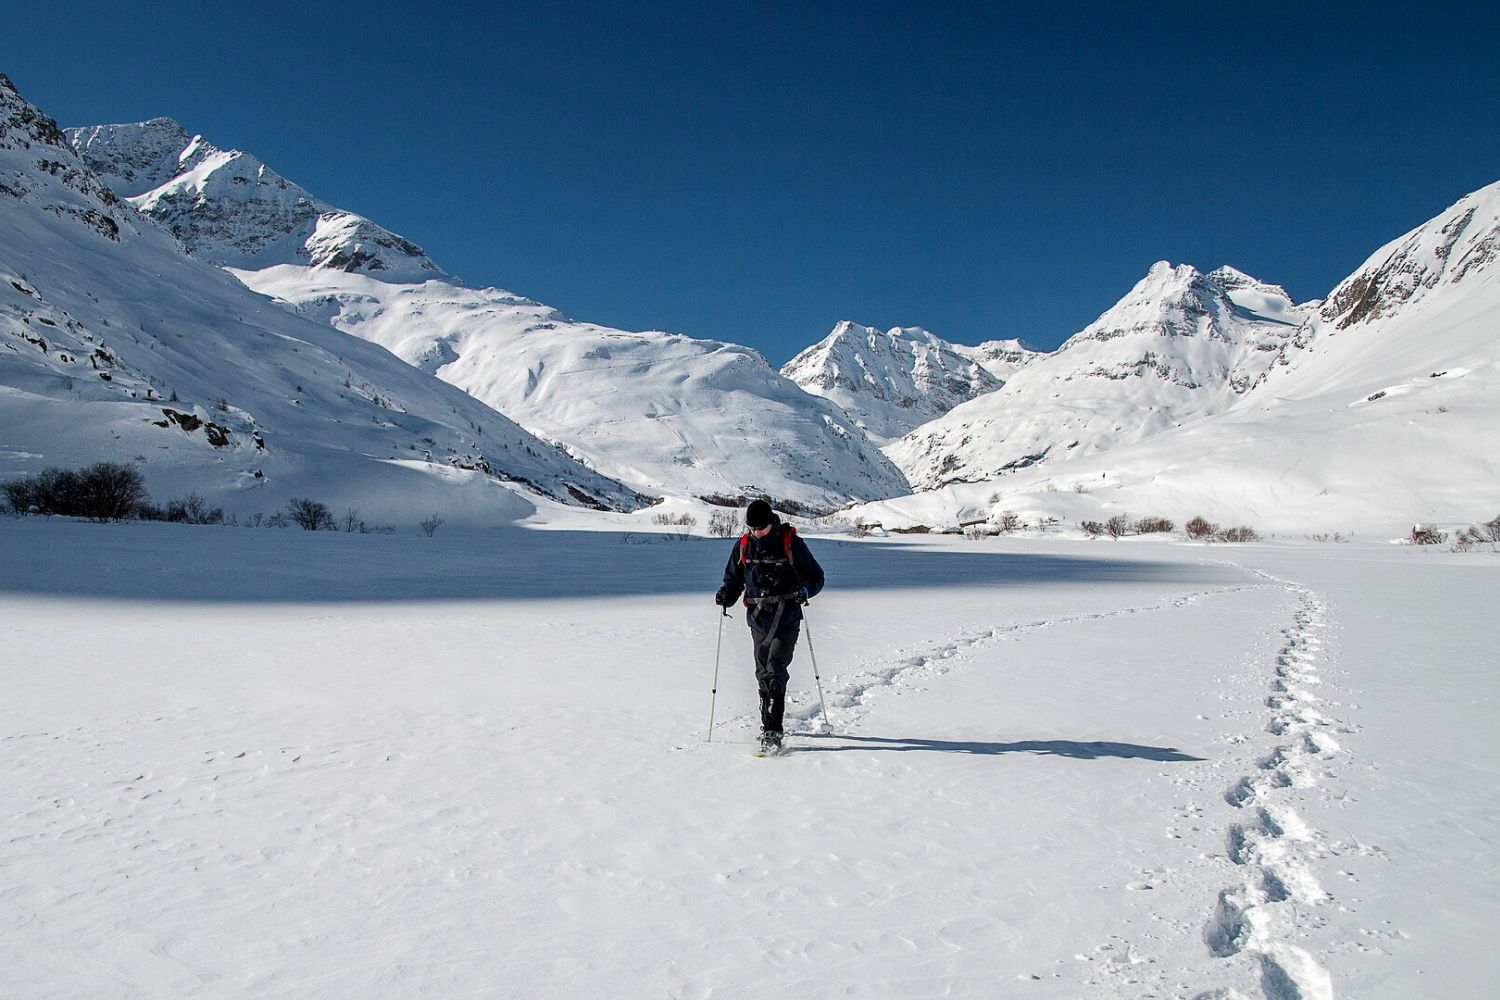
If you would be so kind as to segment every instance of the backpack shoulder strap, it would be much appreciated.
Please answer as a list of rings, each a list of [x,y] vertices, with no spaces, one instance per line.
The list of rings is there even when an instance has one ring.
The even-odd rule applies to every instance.
[[[791,568],[800,587],[802,583],[802,576],[793,555],[793,541],[797,533],[795,527],[787,524],[783,533],[785,556],[788,564]]]
[[[750,536],[748,532],[741,536],[738,546],[738,557],[740,565],[744,565],[747,559]]]

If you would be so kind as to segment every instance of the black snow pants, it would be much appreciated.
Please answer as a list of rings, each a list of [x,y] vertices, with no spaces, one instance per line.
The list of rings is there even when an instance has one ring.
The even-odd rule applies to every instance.
[[[759,693],[762,731],[780,734],[783,730],[785,694],[789,676],[789,667],[800,632],[800,619],[794,619],[780,623],[774,633],[751,631],[754,648],[755,670]]]

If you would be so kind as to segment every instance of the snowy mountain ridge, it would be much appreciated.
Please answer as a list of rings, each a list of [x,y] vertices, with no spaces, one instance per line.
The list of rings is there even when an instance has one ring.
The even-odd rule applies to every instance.
[[[1190,265],[1175,265],[1159,261],[1121,300],[1051,354],[1041,356],[1016,371],[1004,387],[959,406],[889,446],[886,452],[902,467],[915,487],[931,489],[950,482],[992,479],[1029,466],[1103,451],[1227,409],[1274,362],[1282,346],[1292,339],[1310,307],[1294,305],[1284,291],[1226,267],[1204,275]]]
[[[1500,506],[1500,327],[1500,268],[1495,262],[1500,223],[1500,183],[1472,193],[1380,250],[1323,301],[1287,308],[1275,290],[1214,280],[1236,303],[1278,323],[1253,327],[1238,375],[1259,374],[1219,410],[1070,460],[1037,462],[968,485],[953,478],[929,492],[859,509],[854,516],[891,526],[948,525],[986,520],[1007,511],[1033,524],[1151,514],[1183,523],[1193,516],[1287,532],[1379,532],[1402,538],[1416,522],[1459,526],[1489,519]],[[1074,391],[1086,367],[1049,385],[1026,385],[1072,352],[1098,350],[1096,336],[1029,367],[1003,389],[959,408],[938,424],[952,433],[983,433],[983,422],[957,423],[967,414],[993,418],[999,408],[977,412],[1020,390],[1010,412],[1023,413],[1028,400],[1046,407],[1046,390]],[[1163,287],[1197,279],[1160,266],[1152,271]],[[1151,318],[1156,308],[1143,298],[1121,312]],[[1127,414],[1100,401],[1099,416],[1120,421]]]
[[[447,276],[419,247],[360,216],[334,208],[272,170],[250,153],[221,150],[168,117],[142,123],[67,129],[65,134],[87,166],[119,195],[173,232],[190,254],[217,265],[256,268],[279,263],[304,263],[311,267],[379,274],[395,282]]]
[[[191,254],[228,268],[249,287],[278,299],[308,317],[386,347],[403,360],[458,387],[607,474],[645,492],[725,500],[766,493],[793,508],[824,511],[855,501],[898,496],[910,489],[901,473],[837,406],[808,394],[773,370],[758,352],[736,345],[659,332],[628,332],[569,319],[557,310],[498,288],[470,288],[447,276],[410,243],[359,217],[333,209],[244,153],[225,154],[168,121],[74,129],[68,134],[121,194],[176,234]]]
[[[1012,372],[1041,355],[1018,340],[989,342],[976,348],[950,343],[919,327],[879,329],[844,320],[821,342],[802,351],[781,369],[781,373],[810,393],[836,401],[875,442],[886,443],[974,398],[999,388]]]
[[[84,165],[55,124],[0,78],[0,428],[0,478],[103,460],[137,463],[156,496],[195,492],[233,512],[277,512],[293,496],[310,496],[389,518],[436,510],[474,519],[524,516],[545,500],[633,510],[646,500],[533,436],[480,402],[400,362],[379,348],[292,314],[248,290],[223,270],[185,256],[174,238],[120,199]]]

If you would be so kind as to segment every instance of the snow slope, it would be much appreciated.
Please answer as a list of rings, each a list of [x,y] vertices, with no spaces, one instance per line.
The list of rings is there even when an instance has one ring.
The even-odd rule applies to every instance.
[[[441,529],[434,538],[0,520],[0,586],[5,602],[0,794],[12,806],[1,848],[0,994],[18,996],[549,997],[987,996],[1090,1000],[1151,996],[1328,1000],[1487,996],[1500,895],[1485,866],[1496,850],[1495,638],[1482,623],[1500,595],[1494,554],[1457,555],[1375,545],[1209,548],[1175,545],[811,539],[831,585],[809,608],[810,632],[793,664],[790,753],[771,762],[750,757],[755,698],[745,626],[710,605],[727,541],[621,545],[621,535],[566,530],[578,514],[545,532]],[[714,741],[705,743],[715,645],[723,641]],[[813,650],[835,733],[819,737]]]
[[[1228,267],[1205,275],[1190,266],[1159,262],[1123,299],[1053,353],[1037,359],[1014,374],[1003,389],[984,395],[921,427],[886,449],[917,488],[930,489],[952,482],[990,479],[1027,466],[1100,452],[1154,435],[1181,423],[1228,409],[1274,360],[1282,344],[1293,336],[1304,313],[1278,288],[1260,283]]]
[[[1052,517],[1068,523],[1123,514],[1166,516],[1180,523],[1197,514],[1221,523],[1253,525],[1263,530],[1405,536],[1415,522],[1455,527],[1491,519],[1500,508],[1500,374],[1500,269],[1493,260],[1500,241],[1500,183],[1480,190],[1377,252],[1266,358],[1269,362],[1235,404],[1210,417],[1077,460],[1020,470],[990,482],[956,486],[863,509],[856,516],[892,527],[915,524],[953,525],[1011,510],[1033,523]],[[1025,371],[995,397],[1012,390],[1041,364]]]
[[[378,347],[294,315],[250,291],[223,271],[182,255],[173,238],[118,198],[84,165],[53,123],[0,78],[0,478],[103,460],[138,463],[157,501],[194,492],[233,514],[273,513],[298,495],[387,520],[441,512],[451,518],[526,517],[541,497],[627,509],[644,502],[630,490],[582,465],[472,398],[402,363]]]
[[[835,401],[874,440],[884,445],[969,400],[999,388],[1012,373],[1040,355],[1019,341],[993,341],[975,348],[951,344],[920,328],[894,328],[884,331],[844,321],[823,340],[798,354],[780,372],[810,393]]]
[[[118,193],[175,232],[192,254],[230,268],[248,286],[289,303],[308,316],[373,342],[481,400],[607,474],[649,493],[735,498],[763,492],[792,507],[824,509],[907,493],[905,478],[837,407],[815,398],[777,374],[757,352],[740,346],[659,332],[632,333],[571,320],[554,309],[496,288],[471,288],[445,275],[413,245],[362,219],[328,207],[244,153],[224,153],[161,118],[144,124],[73,129],[72,139]]]

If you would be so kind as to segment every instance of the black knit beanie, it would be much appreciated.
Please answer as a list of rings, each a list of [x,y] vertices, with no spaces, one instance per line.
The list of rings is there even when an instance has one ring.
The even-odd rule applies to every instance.
[[[760,529],[777,523],[778,519],[776,514],[765,500],[758,499],[751,502],[747,508],[745,518],[747,526],[752,529]]]

